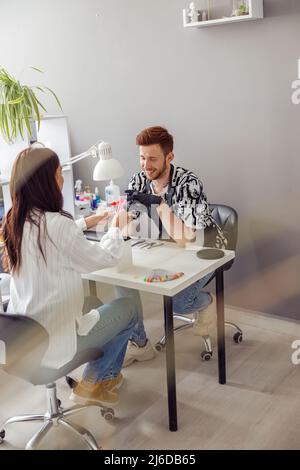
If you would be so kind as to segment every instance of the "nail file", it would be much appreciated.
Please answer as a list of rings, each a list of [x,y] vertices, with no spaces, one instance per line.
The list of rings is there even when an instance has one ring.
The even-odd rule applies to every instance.
[[[140,243],[139,248],[145,248],[150,244],[147,242],[141,244]]]
[[[145,240],[139,240],[139,241],[132,243],[131,247],[132,245],[132,247],[140,244],[144,244],[145,242]]]
[[[150,249],[164,245],[164,243],[153,243],[152,245],[147,248],[148,249]]]

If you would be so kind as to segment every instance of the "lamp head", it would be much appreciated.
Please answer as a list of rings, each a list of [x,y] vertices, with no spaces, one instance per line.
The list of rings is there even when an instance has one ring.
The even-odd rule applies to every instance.
[[[108,160],[113,158],[112,153],[112,149],[110,144],[105,142],[101,142],[98,146],[98,153],[100,160]]]
[[[112,153],[111,145],[105,142],[101,142],[98,146],[98,155],[100,159],[96,165],[94,169],[93,175],[93,179],[99,181],[108,180],[112,180],[121,177],[124,173],[123,169],[121,165],[117,160],[113,158]]]

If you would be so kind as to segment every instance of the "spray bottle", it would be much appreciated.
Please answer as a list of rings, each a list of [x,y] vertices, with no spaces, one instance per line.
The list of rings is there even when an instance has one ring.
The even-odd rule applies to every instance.
[[[80,196],[82,195],[82,180],[76,180],[74,188],[75,190],[75,198],[76,200],[80,200]]]

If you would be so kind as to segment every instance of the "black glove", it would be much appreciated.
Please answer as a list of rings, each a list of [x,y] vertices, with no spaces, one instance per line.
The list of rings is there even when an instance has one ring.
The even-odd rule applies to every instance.
[[[127,195],[127,201],[128,203],[139,202],[145,206],[150,208],[152,204],[153,205],[158,205],[162,202],[162,198],[161,197],[156,195],[139,192],[135,190],[124,190]]]

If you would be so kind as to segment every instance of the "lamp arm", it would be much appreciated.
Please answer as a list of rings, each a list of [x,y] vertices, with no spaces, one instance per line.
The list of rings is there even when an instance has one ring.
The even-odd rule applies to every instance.
[[[61,166],[66,166],[71,165],[82,160],[87,157],[91,156],[93,155],[89,152],[85,152],[81,154],[70,158],[67,162],[66,162]]]
[[[88,149],[88,150],[76,156],[72,157],[66,162],[61,166],[63,167],[68,166],[78,162],[83,159],[90,156],[94,158],[97,158],[98,156],[98,145],[103,141],[99,141]]]

